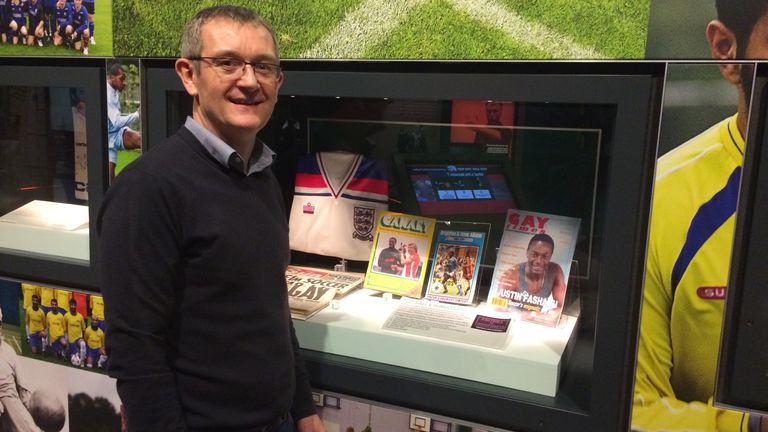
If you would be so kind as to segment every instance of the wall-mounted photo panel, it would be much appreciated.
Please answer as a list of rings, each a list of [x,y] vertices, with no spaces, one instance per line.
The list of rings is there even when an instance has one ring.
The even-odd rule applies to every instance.
[[[746,430],[754,419],[740,411],[712,406],[718,366],[718,355],[724,319],[724,305],[729,286],[730,261],[744,155],[754,69],[752,64],[669,64],[661,118],[659,154],[656,170],[648,243],[633,400],[632,430]]]
[[[552,0],[525,2],[510,0],[399,0],[387,2],[368,0],[337,0],[325,2],[310,0],[293,0],[289,2],[263,2],[255,0],[234,0],[229,3],[254,8],[271,23],[275,30],[283,58],[374,59],[577,59],[643,58],[650,1],[613,1],[611,8],[599,2]],[[173,57],[179,54],[179,39],[184,23],[210,2],[192,1],[114,0],[115,53],[119,56]]]
[[[108,57],[112,55],[112,0],[4,0],[0,15],[0,56],[85,56]]]
[[[106,77],[107,111],[107,144],[109,180],[111,184],[116,176],[131,162],[139,157],[142,153],[143,143],[141,131],[142,125],[140,112],[141,98],[141,86],[139,68],[139,59],[122,59],[108,59]]]

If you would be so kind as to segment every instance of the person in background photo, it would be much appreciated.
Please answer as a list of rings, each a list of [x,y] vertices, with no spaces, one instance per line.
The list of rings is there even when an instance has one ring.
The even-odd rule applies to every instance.
[[[26,385],[24,375],[21,371],[17,354],[5,340],[2,334],[0,334],[0,432],[40,432],[29,410],[32,393]],[[0,310],[0,330],[2,330],[2,310]]]
[[[91,316],[91,324],[85,330],[84,335],[86,346],[85,364],[89,368],[93,368],[94,364],[99,368],[103,367],[107,360],[107,354],[105,348],[105,335],[99,326],[99,319]]]
[[[768,418],[714,407],[713,397],[735,220],[753,73],[752,65],[729,62],[719,65],[723,77],[734,86],[738,96],[737,113],[713,126],[660,158],[657,165],[651,217],[632,413],[632,429],[638,431],[768,432]],[[707,25],[706,34],[714,60],[768,59],[768,0],[716,0],[718,18]]]
[[[99,236],[102,292],[109,321],[107,335],[108,373],[117,380],[117,389],[124,406],[128,430],[213,431],[326,432],[313,403],[309,380],[289,311],[285,273],[290,257],[287,218],[281,189],[270,167],[276,154],[256,136],[272,116],[283,77],[275,34],[267,22],[253,10],[238,6],[219,5],[200,10],[185,26],[175,70],[193,101],[192,115],[176,133],[124,169],[108,190],[94,225]]]
[[[115,63],[109,67],[107,75],[107,122],[108,144],[108,165],[110,184],[114,181],[118,150],[127,150],[140,149],[142,146],[142,138],[140,133],[131,129],[129,126],[139,120],[139,106],[135,112],[125,115],[122,114],[121,105],[119,98],[119,94],[125,87],[126,75],[122,65]]]
[[[45,329],[46,329],[46,318],[45,313],[40,305],[40,298],[38,294],[32,294],[31,299],[31,306],[25,310],[25,327],[28,343],[31,351],[35,354],[42,354],[47,341]]]
[[[97,0],[83,0],[83,5],[86,9],[88,14],[89,30],[89,45],[96,45],[95,36],[95,26],[94,19],[96,11],[95,4]]]
[[[67,348],[67,342],[65,334],[65,321],[64,316],[60,311],[57,300],[53,299],[51,302],[51,309],[46,315],[46,324],[48,339],[50,346],[50,353],[57,358],[63,358],[66,356]]]
[[[396,247],[397,240],[394,236],[388,239],[388,247],[380,251],[377,263],[381,272],[391,274],[397,274],[401,260],[401,253]]]
[[[44,33],[45,29],[45,13],[44,8],[41,2],[43,0],[27,0],[25,7],[25,11],[28,17],[29,23],[27,39],[27,45],[32,46],[36,41],[39,47],[43,46]]]
[[[74,298],[69,301],[69,309],[65,316],[65,327],[69,352],[68,352],[71,363],[75,366],[83,367],[85,363],[86,353],[86,344],[84,338],[84,332],[86,328],[85,319],[77,310],[77,302]]]
[[[82,48],[83,55],[88,55],[88,48],[90,41],[89,13],[83,4],[83,0],[75,0],[72,7],[71,24],[67,26],[67,34],[71,41],[74,49],[78,51]]]

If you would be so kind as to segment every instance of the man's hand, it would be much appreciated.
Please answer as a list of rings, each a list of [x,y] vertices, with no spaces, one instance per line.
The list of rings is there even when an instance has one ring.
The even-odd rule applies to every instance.
[[[297,421],[296,422],[296,430],[299,432],[327,432],[319,416],[316,414],[311,416],[303,418]]]

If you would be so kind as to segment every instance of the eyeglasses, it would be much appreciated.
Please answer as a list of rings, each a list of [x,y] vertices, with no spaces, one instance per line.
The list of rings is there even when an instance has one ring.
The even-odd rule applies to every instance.
[[[229,57],[190,57],[189,60],[201,60],[208,63],[228,79],[236,80],[240,78],[244,75],[247,66],[251,67],[256,77],[265,80],[272,82],[279,80],[282,75],[282,70],[280,66],[275,64],[260,62],[249,62],[235,58]]]

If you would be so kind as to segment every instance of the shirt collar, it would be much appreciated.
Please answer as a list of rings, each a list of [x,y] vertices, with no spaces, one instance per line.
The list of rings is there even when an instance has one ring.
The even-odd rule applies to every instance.
[[[740,165],[742,164],[745,146],[745,142],[738,128],[738,114],[729,118],[720,128],[720,138],[728,154]]]
[[[262,171],[273,163],[276,154],[258,138],[256,138],[256,145],[252,154],[248,171],[244,173],[244,169],[242,157],[230,146],[191,117],[188,116],[185,123],[185,127],[196,137],[215,160],[228,169],[234,169],[241,173],[248,175]]]

